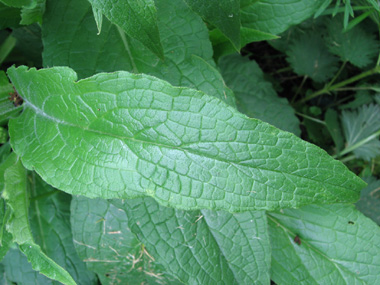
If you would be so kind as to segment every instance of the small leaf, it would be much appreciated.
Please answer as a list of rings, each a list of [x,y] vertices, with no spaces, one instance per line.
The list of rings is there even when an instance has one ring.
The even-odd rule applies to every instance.
[[[339,162],[334,160],[319,148],[301,140],[293,135],[279,130],[263,122],[246,117],[216,98],[192,89],[174,87],[164,81],[145,75],[136,75],[125,72],[101,74],[76,82],[76,74],[69,68],[59,67],[40,70],[10,67],[8,73],[17,90],[21,93],[26,103],[23,114],[9,124],[12,147],[22,157],[25,167],[34,169],[50,184],[69,193],[101,198],[131,198],[139,196],[152,196],[162,204],[184,209],[223,209],[233,212],[260,209],[274,209],[282,207],[294,207],[310,203],[330,203],[338,201],[350,202],[355,201],[364,183]]]
[[[326,42],[330,51],[334,54],[338,55],[344,61],[348,61],[359,68],[363,68],[371,64],[371,63],[378,53],[379,43],[375,38],[375,36],[364,30],[360,26],[356,26],[346,32],[343,32],[343,25],[340,17],[336,17],[326,22],[328,35]]]
[[[21,20],[20,24],[25,25],[30,25],[34,23],[37,23],[42,24],[42,21],[43,15],[45,11],[46,0],[35,0],[35,1],[34,5],[27,7],[23,7],[21,11]]]
[[[156,8],[153,0],[127,0],[123,1],[113,0],[89,0],[93,7],[99,10],[113,23],[121,27],[126,34],[139,41],[143,44],[159,57],[163,59],[163,49],[161,45],[157,23]]]
[[[363,215],[352,205],[337,205],[311,205],[297,209],[287,209],[282,212],[268,213],[269,230],[271,238],[272,252],[272,259],[271,278],[278,284],[288,284],[299,283],[301,279],[310,284],[356,284],[376,284],[380,282],[380,250],[379,246],[380,234],[380,228],[372,221]],[[299,242],[294,240],[298,237]]]
[[[287,52],[287,60],[295,72],[296,73],[301,76],[307,76],[318,82],[324,82],[333,77],[338,68],[337,67],[338,59],[329,53],[321,37],[317,34],[302,34],[291,43]]]
[[[346,149],[354,147],[353,151],[355,156],[366,160],[370,160],[380,154],[380,142],[378,138],[380,134],[375,135],[380,129],[380,109],[379,105],[372,104],[368,105],[364,105],[358,109],[353,111],[342,111],[342,124],[345,138],[347,142]]]
[[[205,20],[220,30],[222,34],[226,36],[232,43],[235,49],[235,50],[239,51],[241,46],[240,39],[240,8],[239,1],[235,0],[184,0],[188,5]]]

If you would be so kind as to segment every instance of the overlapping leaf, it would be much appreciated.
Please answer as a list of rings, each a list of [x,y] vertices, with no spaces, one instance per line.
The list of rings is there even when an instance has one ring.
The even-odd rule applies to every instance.
[[[235,0],[195,0],[184,0],[188,5],[203,18],[208,22],[216,27],[231,41],[234,46],[236,50],[240,50],[241,45],[240,42],[240,8],[239,1]]]
[[[364,216],[352,206],[346,205],[327,205],[321,206],[312,205],[297,209],[288,209],[280,213],[268,213],[269,231],[271,236],[272,254],[272,278],[277,284],[282,283],[286,284],[303,282],[314,284],[377,284],[380,280],[380,249],[379,245],[380,235],[380,228],[372,221]]]
[[[222,58],[219,63],[223,76],[227,84],[234,92],[237,102],[238,110],[252,118],[257,118],[267,122],[281,129],[292,132],[297,135],[300,135],[299,122],[295,115],[294,111],[286,99],[278,97],[271,84],[264,79],[264,75],[257,63],[246,58],[236,55],[230,55]]]
[[[157,25],[157,20],[155,4],[153,0],[126,0],[122,1],[112,0],[89,0],[93,7],[102,11],[102,12],[110,21],[119,26],[131,37],[134,38],[142,43],[159,57],[163,58],[163,50],[161,45],[159,33]]]
[[[127,284],[131,282],[138,284],[144,283],[153,284],[173,284],[178,283],[163,267],[159,265],[149,253],[149,248],[147,249],[136,237],[129,229],[128,218],[124,210],[114,205],[110,201],[99,199],[90,199],[83,197],[73,197],[71,209],[71,221],[74,238],[74,242],[80,257],[86,262],[89,269],[97,273],[100,279],[102,284]]]
[[[56,68],[41,70],[11,67],[8,74],[17,90],[27,102],[21,116],[9,123],[12,147],[22,157],[25,167],[35,170],[50,184],[69,193],[106,198],[128,198],[146,195],[151,196],[161,203],[184,209],[224,209],[232,212],[259,209],[275,209],[281,207],[296,207],[304,204],[321,202],[356,201],[358,194],[364,183],[339,162],[335,161],[319,148],[303,141],[289,133],[281,131],[263,122],[247,118],[216,98],[191,89],[174,87],[163,81],[152,77],[121,72],[101,74],[76,82],[76,74],[69,68]]]
[[[380,181],[374,177],[369,177],[364,180],[369,184],[366,188],[362,190],[360,200],[356,203],[356,207],[365,215],[370,218],[380,226]]]

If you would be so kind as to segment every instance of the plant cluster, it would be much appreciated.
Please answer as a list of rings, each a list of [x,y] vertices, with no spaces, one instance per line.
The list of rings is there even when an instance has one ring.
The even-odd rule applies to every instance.
[[[90,0],[0,0],[0,279],[3,284],[249,284],[380,284],[380,140],[380,86],[378,82],[380,69],[379,40],[380,6],[376,0],[293,0],[177,0]]]

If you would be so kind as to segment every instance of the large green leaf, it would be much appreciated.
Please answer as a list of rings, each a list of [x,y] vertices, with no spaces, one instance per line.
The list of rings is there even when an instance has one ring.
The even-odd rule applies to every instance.
[[[263,72],[255,61],[250,61],[247,57],[243,57],[239,55],[231,55],[222,58],[219,62],[219,66],[227,85],[234,91],[236,98],[238,110],[250,117],[259,119],[267,122],[281,129],[292,132],[298,136],[300,135],[299,121],[295,115],[294,111],[285,98],[279,98],[270,82],[265,80]]]
[[[231,41],[234,46],[236,50],[240,50],[240,6],[238,0],[184,0],[188,5],[203,18],[208,22],[216,27]]]
[[[167,271],[186,284],[208,284],[222,282],[228,284],[251,284],[255,283],[264,284],[269,282],[269,267],[270,249],[265,216],[263,211],[232,214],[224,212],[202,211],[184,211],[166,208],[160,205],[151,198],[118,201],[114,204],[124,208],[128,216],[130,228],[145,245],[152,256],[157,262],[163,264]]]
[[[34,171],[28,174],[28,180],[30,184],[30,191],[32,196],[31,201],[29,218],[35,242],[39,244],[44,253],[68,271],[78,284],[97,284],[97,279],[95,274],[89,271],[84,264],[79,258],[74,246],[70,222],[70,206],[71,196],[61,191],[56,190],[42,180]]]
[[[16,89],[26,101],[24,111],[21,116],[10,121],[10,133],[12,146],[28,169],[34,169],[50,184],[69,193],[102,198],[129,198],[141,196],[152,196],[162,204],[184,209],[223,209],[233,212],[260,209],[274,209],[284,207],[295,207],[310,203],[351,202],[357,200],[360,190],[365,184],[341,163],[334,160],[319,148],[258,120],[247,118],[218,99],[191,89],[174,87],[163,81],[153,77],[120,72],[101,74],[76,82],[76,74],[69,68],[60,67],[41,70],[11,67],[7,72]]]
[[[321,1],[309,0],[263,0],[259,1],[251,1],[251,3],[245,3],[241,10],[241,22],[243,27],[250,28],[273,34],[279,34],[287,30],[290,26],[298,24],[310,17],[318,10],[322,3]]]
[[[88,268],[98,274],[102,284],[115,284],[115,280],[120,284],[130,284],[131,280],[136,284],[146,283],[151,284],[158,284],[176,283],[170,275],[158,264],[154,260],[145,247],[129,229],[128,218],[124,210],[114,205],[109,201],[101,199],[90,199],[83,197],[73,197],[71,208],[71,218],[72,230],[74,237],[74,242],[79,255],[87,264]]]
[[[181,1],[173,5],[168,1],[157,1],[158,15],[158,23],[164,49],[165,61],[160,60],[139,42],[128,37],[104,18],[101,35],[97,35],[97,29],[93,19],[91,7],[86,0],[63,0],[54,2],[48,5],[44,20],[43,28],[44,54],[44,66],[67,65],[74,69],[78,74],[79,78],[87,77],[99,72],[123,70],[139,73],[147,73],[168,81],[173,85],[193,87],[227,101],[230,105],[234,105],[234,98],[225,87],[220,74],[214,67],[211,44],[208,38],[208,31],[202,20]]]
[[[351,205],[341,205],[312,205],[297,209],[288,209],[280,213],[269,213],[268,218],[272,249],[272,279],[278,284],[306,283],[311,284],[376,284],[380,282],[380,228],[372,221],[364,216]]]
[[[69,274],[65,270],[44,254],[39,246],[34,243],[32,234],[28,218],[28,210],[29,202],[27,190],[27,180],[26,171],[21,162],[15,153],[12,153],[4,163],[12,162],[12,165],[6,169],[2,175],[4,175],[4,189],[2,195],[6,202],[7,210],[9,210],[11,214],[6,226],[7,231],[13,235],[13,241],[19,244],[21,251],[26,255],[34,270],[38,271],[50,278],[61,282],[64,284],[75,284],[75,282]]]
[[[129,36],[138,40],[159,57],[163,58],[163,50],[160,41],[160,37],[157,24],[156,10],[154,0],[126,0],[122,1],[114,0],[89,0],[93,7],[102,11],[103,14],[113,23],[121,27]]]

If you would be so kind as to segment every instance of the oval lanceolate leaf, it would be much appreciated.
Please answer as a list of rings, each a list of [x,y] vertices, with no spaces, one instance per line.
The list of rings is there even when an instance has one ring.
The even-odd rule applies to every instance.
[[[142,43],[160,58],[163,58],[163,49],[161,45],[157,22],[156,10],[154,0],[126,0],[122,1],[116,0],[89,0],[93,7],[102,11],[105,16],[113,23],[119,26],[131,37],[136,39]]]
[[[12,67],[8,71],[9,76],[24,101],[24,111],[21,116],[10,121],[10,134],[12,146],[28,169],[34,169],[50,184],[69,193],[102,198],[129,198],[143,196],[152,196],[162,204],[183,209],[222,209],[233,212],[260,209],[274,210],[283,207],[295,207],[311,203],[353,202],[357,200],[360,190],[365,183],[319,148],[263,122],[248,118],[217,98],[192,89],[174,87],[162,80],[146,75],[136,75],[126,72],[104,73],[76,82],[76,74],[72,69],[65,67],[38,70]]]

